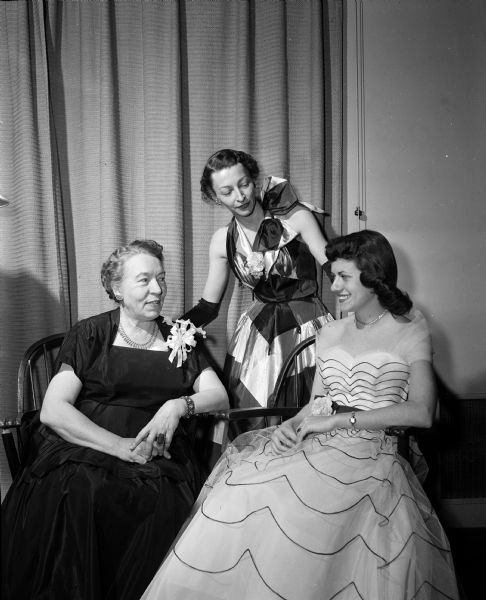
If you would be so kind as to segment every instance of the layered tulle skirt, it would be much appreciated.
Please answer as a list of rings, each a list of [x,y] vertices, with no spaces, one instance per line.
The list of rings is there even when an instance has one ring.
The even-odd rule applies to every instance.
[[[448,542],[436,515],[409,465],[396,452],[396,440],[380,432],[360,431],[356,436],[345,430],[312,436],[292,451],[280,456],[272,454],[270,448],[271,429],[241,435],[220,460],[206,484],[193,511],[193,517],[179,538],[143,597],[143,600],[177,599],[288,600],[406,600],[458,598],[452,559]]]

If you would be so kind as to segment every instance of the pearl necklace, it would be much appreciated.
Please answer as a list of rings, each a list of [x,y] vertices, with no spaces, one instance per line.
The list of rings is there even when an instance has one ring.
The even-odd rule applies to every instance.
[[[133,341],[128,335],[122,325],[120,321],[118,331],[123,340],[130,346],[137,349],[149,349],[153,344],[156,338],[157,332],[157,326],[154,320],[152,331],[149,338],[147,342],[140,344]]]
[[[356,313],[354,314],[355,324],[358,325],[358,324],[364,327],[372,326],[374,324],[381,320],[388,311],[386,308],[385,310],[372,320],[368,322],[361,321],[356,315]]]

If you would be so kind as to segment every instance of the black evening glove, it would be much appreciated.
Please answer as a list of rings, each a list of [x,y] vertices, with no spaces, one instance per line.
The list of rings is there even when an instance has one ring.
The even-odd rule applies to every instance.
[[[326,261],[322,267],[322,269],[326,275],[331,284],[332,285],[334,278],[331,268],[332,263],[330,261]]]
[[[196,327],[204,326],[211,322],[218,316],[220,303],[213,303],[201,298],[195,306],[190,309],[180,318],[185,320],[189,319]]]

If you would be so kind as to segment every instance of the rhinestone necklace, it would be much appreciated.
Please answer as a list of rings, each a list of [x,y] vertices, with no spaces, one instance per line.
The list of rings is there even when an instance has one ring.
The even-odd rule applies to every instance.
[[[385,310],[372,320],[368,322],[361,321],[356,315],[356,313],[354,314],[355,324],[358,325],[358,324],[364,327],[372,326],[374,324],[381,320],[384,315],[388,312],[388,309],[385,309]]]
[[[152,332],[150,333],[150,337],[146,343],[140,344],[133,341],[128,335],[122,325],[120,321],[118,331],[123,340],[130,346],[137,349],[149,349],[153,344],[156,338],[157,332],[157,326],[154,320],[153,325]]]

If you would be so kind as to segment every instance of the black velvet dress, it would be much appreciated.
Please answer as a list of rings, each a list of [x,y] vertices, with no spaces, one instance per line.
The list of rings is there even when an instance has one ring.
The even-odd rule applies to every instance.
[[[170,448],[171,460],[159,457],[143,465],[128,463],[107,454],[66,442],[47,426],[36,426],[21,470],[10,488],[2,507],[2,597],[6,599],[135,600],[143,593],[189,512],[201,485],[200,471],[182,419]],[[123,437],[134,437],[166,400],[193,392],[193,382],[208,363],[196,347],[179,369],[167,359],[170,353],[113,346],[120,313],[116,310],[80,322],[69,333],[61,350],[59,361],[71,365],[84,386],[75,406],[97,424]],[[158,318],[158,324],[165,338],[169,332],[169,327]]]

